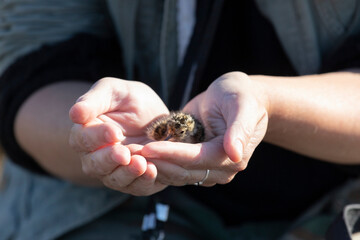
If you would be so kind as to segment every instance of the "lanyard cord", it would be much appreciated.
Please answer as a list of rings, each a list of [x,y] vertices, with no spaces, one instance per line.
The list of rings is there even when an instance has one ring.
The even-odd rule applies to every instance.
[[[197,21],[191,41],[184,59],[184,63],[180,71],[175,88],[176,92],[172,95],[174,100],[170,101],[169,107],[175,109],[179,109],[183,97],[188,98],[195,95],[199,87],[201,79],[216,30],[220,17],[224,0],[213,0],[212,2],[208,0],[197,0],[197,8],[206,9],[198,15]],[[163,240],[165,237],[165,224],[168,218],[170,208],[169,204],[165,203],[166,197],[166,191],[164,191],[150,196],[149,201],[148,209],[143,218],[142,229],[142,240]],[[184,84],[184,79],[186,79],[186,84]]]
[[[153,195],[149,198],[148,208],[146,214],[144,215],[141,229],[142,231],[142,240],[163,240],[165,237],[165,224],[168,219],[169,211],[169,205],[160,200],[164,198],[162,192],[157,194]]]
[[[197,94],[200,86],[200,81],[203,75],[203,73],[213,41],[221,14],[223,8],[224,0],[197,0],[196,19],[195,28],[185,55],[182,66],[179,70],[176,82],[169,101],[169,109],[176,110],[182,107],[189,99]]]

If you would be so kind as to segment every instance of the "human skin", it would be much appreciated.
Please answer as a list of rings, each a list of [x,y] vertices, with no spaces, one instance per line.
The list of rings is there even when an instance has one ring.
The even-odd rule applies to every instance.
[[[129,89],[129,81],[114,79],[102,79],[71,108],[70,117],[74,125],[67,118],[66,113],[76,98],[86,91],[89,85],[76,82],[67,82],[51,85],[34,93],[24,104],[18,113],[15,124],[16,137],[23,148],[31,154],[46,170],[55,175],[80,184],[93,185],[101,184],[120,191],[136,195],[149,195],[163,189],[168,185],[180,186],[197,182],[204,177],[206,169],[211,169],[210,175],[203,186],[228,183],[240,171],[245,169],[257,145],[263,140],[320,160],[343,164],[360,164],[360,150],[357,146],[360,141],[360,126],[358,122],[360,111],[357,105],[360,99],[360,77],[357,73],[343,72],[295,77],[249,76],[243,73],[233,72],[221,76],[204,92],[198,95],[185,106],[184,111],[194,114],[204,123],[207,130],[207,139],[204,143],[194,144],[167,142],[147,142],[140,132],[153,118],[167,112],[166,107],[148,87],[140,85],[140,91],[127,91],[132,94],[130,99],[143,104],[133,104],[132,113],[142,113],[137,107],[151,108],[147,115],[132,114],[136,127],[130,129],[136,132],[136,137],[128,135],[131,131],[127,131],[126,122],[119,124],[117,111],[123,99],[116,89]],[[49,97],[57,99],[49,103]],[[70,135],[71,148],[67,142]],[[88,176],[95,177],[96,181]],[[112,155],[116,156],[113,161]]]
[[[73,81],[68,81],[49,85],[34,93],[21,107],[15,120],[15,134],[20,144],[45,170],[54,175],[78,184],[96,186],[106,186],[124,192],[140,195],[147,195],[161,190],[167,186],[155,181],[156,171],[155,166],[136,153],[139,145],[149,142],[145,134],[145,126],[156,117],[164,114],[168,114],[168,110],[159,97],[146,85],[138,82],[107,78],[99,81],[89,90],[90,84]],[[69,110],[81,94],[82,96],[76,105],[71,110],[70,116],[80,124],[73,124],[69,118]],[[131,182],[131,190],[126,189]],[[133,144],[125,147],[124,145]]]
[[[238,72],[234,72],[223,75],[218,79],[203,93],[199,95],[185,106],[184,110],[197,116],[205,125],[208,134],[212,139],[203,144],[187,146],[169,142],[162,144],[155,142],[147,144],[142,151],[144,157],[157,159],[152,161],[156,163],[168,159],[185,169],[211,169],[210,174],[204,185],[210,186],[216,183],[226,183],[232,180],[239,170],[245,169],[249,160],[258,143],[262,140],[305,155],[321,160],[341,164],[360,164],[359,146],[360,140],[360,124],[358,120],[360,115],[360,109],[357,104],[360,100],[360,74],[353,72],[343,72],[297,77],[249,76]],[[214,154],[223,151],[223,156]],[[207,155],[208,150],[214,152]]]

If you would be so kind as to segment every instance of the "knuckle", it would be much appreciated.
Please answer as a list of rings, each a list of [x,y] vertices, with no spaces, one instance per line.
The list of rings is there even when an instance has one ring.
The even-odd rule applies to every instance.
[[[113,124],[109,122],[104,122],[104,123],[100,125],[103,129],[102,128],[102,132],[107,131],[111,132],[112,131],[114,130],[114,124]]]
[[[78,143],[82,148],[90,150],[91,148],[92,150],[92,144],[88,136],[84,133],[80,134],[79,133],[78,139]]]
[[[223,81],[225,81],[233,79],[241,80],[248,79],[248,75],[242,72],[236,71],[232,71],[234,72],[229,72],[222,75],[214,81],[212,85],[214,86],[221,85]]]
[[[99,147],[97,146],[99,143],[99,138],[98,133],[102,131],[99,131],[91,126],[92,127],[86,126],[88,127],[82,127],[78,132],[77,137],[77,141],[80,148],[85,150],[86,151],[93,151],[97,149]]]
[[[111,174],[104,176],[102,179],[103,184],[107,187],[115,190],[121,190],[123,186],[120,183],[118,179],[115,174]]]
[[[183,170],[177,175],[177,179],[176,180],[178,181],[174,181],[180,184],[184,184],[188,183],[191,176],[190,177],[190,172],[186,170]]]
[[[103,167],[95,158],[96,158],[92,152],[91,156],[87,155],[83,158],[82,165],[82,170],[85,174],[90,176],[99,178],[99,177],[107,175]]]
[[[173,183],[174,181],[167,176],[161,175],[163,176],[158,176],[157,179],[158,182],[162,184],[169,185],[173,185]]]
[[[78,140],[79,136],[80,125],[78,124],[74,124],[70,130],[69,143],[70,147],[78,151],[79,150],[81,149],[80,145]]]
[[[238,163],[236,168],[237,172],[244,171],[247,167],[247,162],[243,160],[239,163],[239,165]]]
[[[234,78],[238,79],[247,78],[248,76],[248,75],[242,72],[238,71],[232,71],[234,72],[229,72],[222,75],[222,77],[227,78]]]
[[[89,176],[96,177],[98,177],[96,165],[96,163],[92,157],[87,156],[82,162],[82,169],[85,174]]]
[[[93,176],[93,172],[92,170],[89,166],[89,165],[83,162],[82,166],[82,170],[84,173],[85,174],[89,176]]]
[[[162,183],[162,184],[176,186],[182,186],[189,183],[190,175],[190,173],[189,172],[185,170],[180,170],[182,171],[179,171],[175,174],[169,174],[165,176],[159,177],[158,181]]]
[[[221,178],[220,179],[218,182],[220,184],[226,184],[230,183],[233,179],[235,175],[236,174],[231,174],[233,175],[228,175]]]
[[[108,175],[109,177],[107,178],[109,183],[114,186],[116,185],[120,185],[119,184],[120,181],[118,179],[116,174],[112,174]]]
[[[113,82],[117,79],[116,78],[110,77],[104,77],[100,79],[99,78],[98,83],[106,83]]]
[[[225,94],[224,94],[221,100],[222,101],[224,106],[231,106],[232,109],[238,109],[240,106],[241,98],[243,98],[243,95],[240,96],[239,94],[235,93],[227,93]]]

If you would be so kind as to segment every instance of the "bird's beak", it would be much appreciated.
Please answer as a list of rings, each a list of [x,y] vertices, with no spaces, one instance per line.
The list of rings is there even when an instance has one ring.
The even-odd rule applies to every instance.
[[[173,137],[173,136],[174,135],[170,134],[163,140],[166,141],[167,141]]]

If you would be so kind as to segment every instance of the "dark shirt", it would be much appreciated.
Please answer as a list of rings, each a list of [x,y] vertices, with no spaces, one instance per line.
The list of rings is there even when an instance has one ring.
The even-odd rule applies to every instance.
[[[231,183],[226,185],[217,185],[211,188],[190,186],[184,187],[185,191],[196,197],[199,201],[213,209],[221,216],[227,224],[237,224],[246,221],[281,220],[288,220],[296,217],[308,207],[326,193],[349,178],[350,174],[336,165],[309,158],[266,143],[261,143],[257,148],[252,157],[246,170],[238,173]],[[201,83],[200,91],[204,91],[211,82],[222,74],[232,71],[240,71],[250,74],[259,74],[283,76],[296,76],[295,71],[286,55],[272,26],[266,18],[261,14],[252,0],[233,1],[225,0],[224,8],[220,20]]]
[[[350,172],[337,165],[320,161],[303,156],[266,143],[261,143],[254,153],[246,170],[238,173],[232,182],[226,185],[217,185],[211,188],[188,186],[182,189],[211,208],[221,216],[228,225],[237,224],[246,221],[278,220],[293,219],[309,206],[328,192],[351,177],[357,175],[358,171]],[[22,166],[36,173],[47,174],[18,144],[14,136],[13,125],[17,110],[30,94],[45,85],[58,81],[69,79],[78,79],[93,82],[105,76],[124,77],[120,56],[122,56],[115,39],[100,39],[93,36],[79,34],[68,41],[44,47],[21,58],[6,70],[0,79],[0,131],[1,143],[12,160]],[[196,93],[205,90],[210,83],[222,74],[231,71],[242,71],[248,74],[263,74],[283,76],[292,76],[296,74],[281,46],[272,26],[261,14],[252,0],[231,1],[225,0],[220,19]],[[338,51],[329,55],[327,67],[323,67],[328,71],[337,70],[341,67],[349,67],[360,66],[358,41],[351,39],[353,43],[346,46],[346,51]],[[200,0],[203,4],[210,0]],[[200,13],[201,7],[196,11]]]

